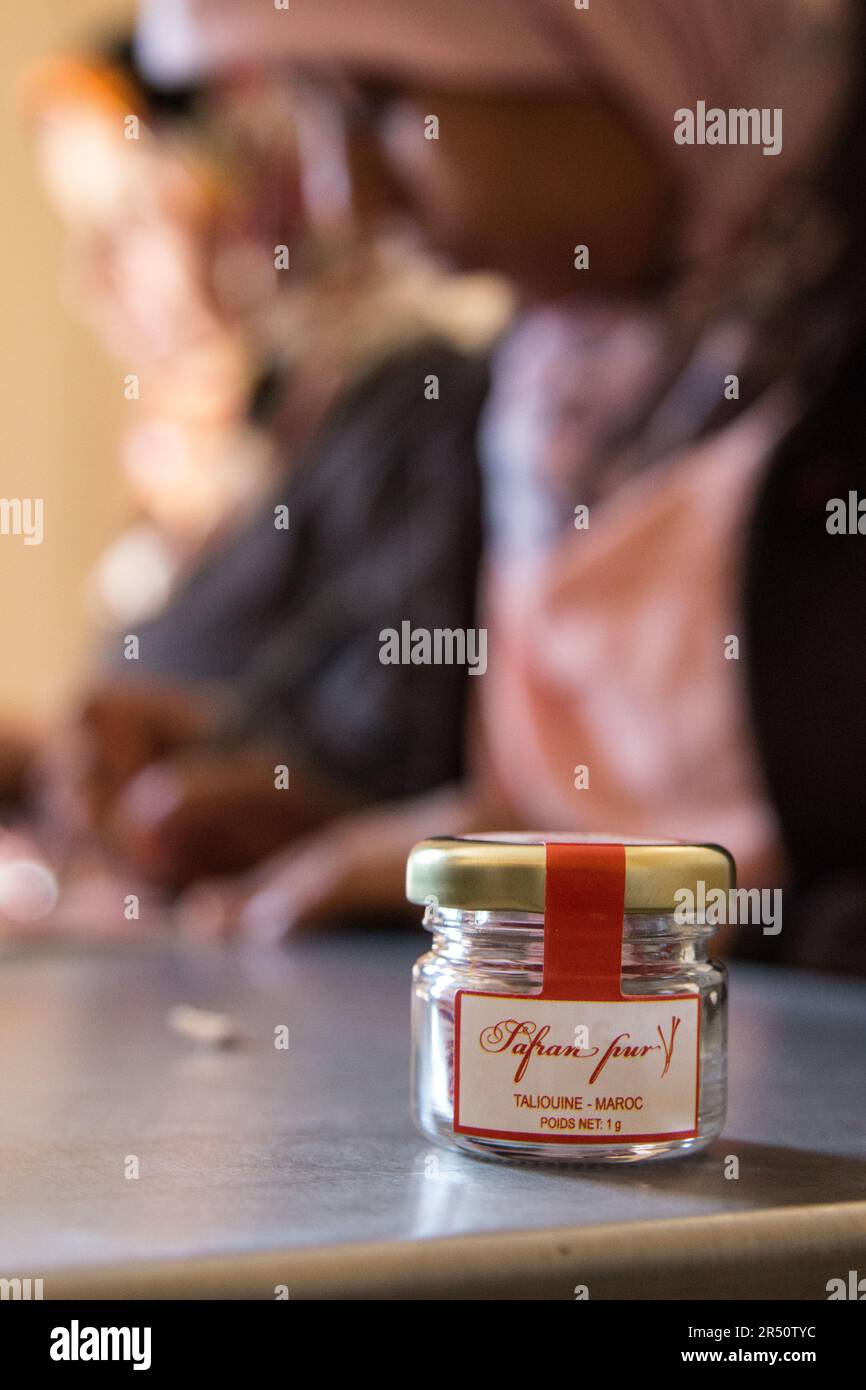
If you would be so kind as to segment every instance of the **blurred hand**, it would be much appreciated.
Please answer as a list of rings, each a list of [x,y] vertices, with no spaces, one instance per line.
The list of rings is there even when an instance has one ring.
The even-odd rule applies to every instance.
[[[250,868],[286,844],[351,808],[355,801],[293,765],[289,787],[276,786],[275,769],[284,760],[275,748],[247,746],[225,751],[204,751],[150,764],[130,780],[117,797],[102,831],[107,848],[148,881],[165,889],[177,889],[205,876],[234,874]]]
[[[211,704],[194,691],[168,685],[118,682],[104,684],[89,692],[76,712],[67,719],[47,746],[40,763],[44,798],[50,819],[78,828],[97,831],[104,826],[121,791],[132,778],[149,764],[190,746],[213,730],[215,717]]]
[[[377,808],[345,816],[245,876],[230,881],[201,883],[188,892],[178,906],[180,927],[193,935],[219,937],[235,934],[261,942],[276,942],[291,932],[354,915],[377,913],[392,915],[406,910],[405,875],[408,851],[418,840],[438,834],[467,833],[499,820],[498,811],[483,800],[477,790],[467,785],[449,788],[395,807]]]

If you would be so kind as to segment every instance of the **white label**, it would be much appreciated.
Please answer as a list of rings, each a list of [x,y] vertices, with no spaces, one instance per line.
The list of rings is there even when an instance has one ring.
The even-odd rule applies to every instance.
[[[490,1137],[557,1143],[597,1144],[694,1136],[698,1131],[700,1002],[697,994],[662,997],[635,997],[620,1001],[569,1001],[460,991],[457,996],[456,1043],[455,1131]]]

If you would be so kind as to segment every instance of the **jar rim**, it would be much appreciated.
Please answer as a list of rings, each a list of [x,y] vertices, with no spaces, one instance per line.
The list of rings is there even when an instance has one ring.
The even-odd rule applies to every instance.
[[[621,837],[556,834],[520,834],[486,832],[470,836],[429,838],[413,846],[407,865],[407,898],[416,904],[437,904],[444,909],[544,913],[547,843],[619,845],[624,848],[625,866],[624,911],[670,912],[685,905],[690,893],[696,904],[715,891],[728,892],[735,884],[735,866],[732,856],[719,845],[670,840],[625,839]]]

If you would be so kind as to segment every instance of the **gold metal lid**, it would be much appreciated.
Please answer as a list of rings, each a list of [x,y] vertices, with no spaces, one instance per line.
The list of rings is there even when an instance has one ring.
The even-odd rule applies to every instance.
[[[701,881],[707,893],[716,888],[726,892],[735,883],[735,865],[732,856],[720,846],[672,841],[625,840],[621,837],[556,834],[544,835],[518,835],[487,833],[469,837],[437,838],[422,841],[411,850],[407,865],[407,898],[420,905],[433,898],[443,907],[469,911],[504,909],[542,914],[545,902],[546,842],[624,844],[626,865],[625,909],[629,911],[673,911],[678,904],[675,895],[686,889],[698,894]]]

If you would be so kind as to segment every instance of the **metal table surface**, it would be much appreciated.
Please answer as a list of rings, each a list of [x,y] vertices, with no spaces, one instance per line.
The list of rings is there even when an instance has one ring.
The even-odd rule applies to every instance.
[[[740,964],[732,967],[729,1119],[723,1137],[705,1154],[653,1164],[575,1169],[492,1164],[434,1147],[415,1132],[408,1114],[408,973],[425,940],[420,931],[311,935],[278,952],[183,946],[162,934],[102,943],[0,940],[0,1277],[43,1277],[46,1296],[270,1296],[283,1284],[291,1297],[408,1296],[573,1297],[576,1284],[588,1284],[590,1296],[826,1298],[826,1279],[866,1270],[866,982]],[[204,1049],[171,1031],[165,1016],[178,1003],[232,1014],[242,1035],[234,1048]],[[276,1049],[274,1029],[289,1026],[289,1049]],[[729,1155],[739,1159],[739,1177],[727,1177]],[[138,1159],[139,1177],[126,1177],[131,1155]]]

